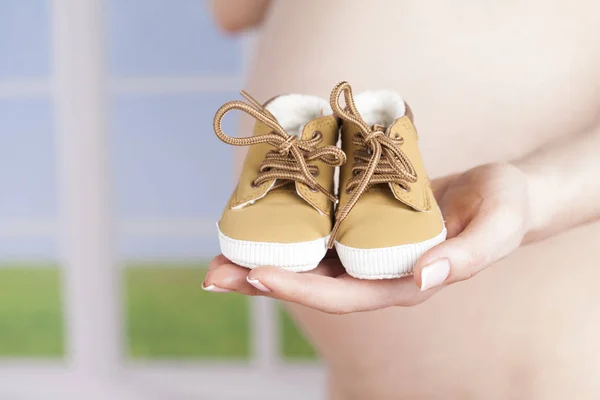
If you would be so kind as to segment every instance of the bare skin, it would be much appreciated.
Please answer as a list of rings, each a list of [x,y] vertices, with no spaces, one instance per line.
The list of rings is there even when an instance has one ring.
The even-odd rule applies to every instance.
[[[336,258],[326,259],[314,273],[294,274],[267,266],[250,271],[234,265],[221,256],[214,259],[205,284],[250,295],[264,295],[296,303],[289,306],[330,367],[330,399],[595,399],[600,397],[600,297],[596,288],[600,275],[600,84],[600,5],[590,1],[579,3],[529,1],[515,3],[383,1],[277,2],[265,23],[248,89],[265,100],[276,93],[299,92],[323,95],[339,80],[349,80],[355,89],[390,88],[399,91],[411,104],[420,133],[421,147],[443,212],[451,239],[429,251],[419,262],[414,278],[377,282],[360,281],[347,277]],[[422,292],[422,270],[440,258],[450,260],[449,276],[438,286]]]
[[[270,0],[212,0],[211,5],[214,18],[221,28],[227,32],[236,33],[248,28],[253,27],[261,23],[267,9],[270,4]]]

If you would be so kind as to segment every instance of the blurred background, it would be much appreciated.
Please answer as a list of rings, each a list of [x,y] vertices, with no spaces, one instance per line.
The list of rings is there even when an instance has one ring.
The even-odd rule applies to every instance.
[[[221,34],[212,22],[208,2],[201,0],[103,0],[104,55],[107,78],[107,126],[110,194],[113,207],[116,257],[119,269],[122,315],[123,359],[149,365],[162,362],[231,365],[250,369],[274,363],[276,369],[287,364],[314,362],[314,352],[282,309],[273,304],[230,294],[210,294],[200,290],[207,263],[218,251],[215,224],[234,184],[233,148],[218,141],[212,131],[212,115],[223,102],[237,98],[252,45],[252,37],[234,38]],[[53,8],[62,3],[49,0],[0,0],[0,399],[4,371],[32,360],[60,361],[68,357],[67,321],[65,309],[63,256],[66,244],[59,240],[60,217],[56,111],[53,77]],[[265,330],[264,323],[272,331],[265,337],[258,337],[256,329]],[[263,326],[257,328],[254,318],[262,318]],[[227,120],[231,130],[236,121]]]

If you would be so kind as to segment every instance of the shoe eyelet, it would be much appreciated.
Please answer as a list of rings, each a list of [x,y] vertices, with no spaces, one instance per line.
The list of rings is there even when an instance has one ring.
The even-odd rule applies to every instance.
[[[316,193],[319,191],[315,188],[309,187],[309,190],[314,193]]]
[[[352,172],[353,176],[356,176],[360,175],[361,171],[359,170],[355,170],[353,171]]]
[[[348,188],[347,187],[345,191],[346,193],[347,194],[351,194],[353,190]]]
[[[312,139],[319,139],[319,140],[323,138],[323,136],[321,132],[322,131],[314,131],[312,135]]]
[[[407,192],[411,192],[411,187],[408,185],[403,184],[399,184],[400,187],[403,191]]]
[[[320,174],[320,169],[318,168],[314,171],[316,172],[311,172],[311,175],[314,177],[318,177]]]
[[[261,185],[257,185],[255,181],[253,180],[250,185],[251,185],[252,188],[256,188],[260,186]]]

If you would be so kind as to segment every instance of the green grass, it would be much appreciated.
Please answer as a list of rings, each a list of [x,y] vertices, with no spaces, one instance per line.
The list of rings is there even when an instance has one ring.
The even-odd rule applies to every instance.
[[[213,294],[202,291],[200,287],[206,269],[201,265],[182,265],[172,266],[143,264],[134,265],[124,270],[127,345],[129,355],[134,358],[205,359],[248,359],[250,352],[248,298],[234,294]],[[60,296],[60,277],[58,268],[50,266],[38,266],[33,268],[22,266],[0,266],[0,357],[61,357],[64,353],[63,345],[64,337]],[[282,356],[291,359],[314,358],[314,353],[287,315],[282,313],[280,329],[282,336]]]
[[[63,353],[63,326],[61,322],[62,313],[59,292],[59,275],[56,268],[45,266],[26,268],[15,266],[9,266],[0,269],[0,355],[11,357],[19,356],[26,357],[60,357]]]
[[[284,359],[295,360],[302,359],[311,360],[317,357],[313,348],[306,340],[299,330],[294,322],[286,311],[282,309],[280,313],[280,325],[281,345],[280,354]]]
[[[135,358],[248,358],[250,353],[248,309],[248,302],[246,298],[233,294],[214,294],[203,291],[200,286],[204,278],[205,270],[200,268],[178,267],[165,268],[157,267],[130,268],[126,270],[126,295],[129,347],[130,355]]]

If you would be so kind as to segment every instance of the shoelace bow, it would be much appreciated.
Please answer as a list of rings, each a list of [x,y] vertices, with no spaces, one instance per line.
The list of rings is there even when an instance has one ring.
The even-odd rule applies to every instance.
[[[411,188],[406,184],[417,182],[417,175],[415,169],[407,156],[400,148],[403,142],[403,138],[391,138],[386,133],[386,127],[379,125],[369,126],[364,120],[357,109],[354,100],[351,87],[348,82],[343,81],[337,84],[331,93],[330,102],[334,114],[345,121],[355,124],[359,129],[353,140],[354,144],[361,149],[354,154],[354,164],[352,170],[352,176],[346,186],[346,191],[353,194],[336,216],[336,221],[330,236],[328,247],[332,248],[339,229],[340,225],[354,207],[362,195],[373,185],[384,183],[397,183],[407,191]],[[342,108],[339,101],[343,92],[346,108]]]
[[[284,186],[293,181],[305,184],[313,191],[320,191],[330,200],[337,204],[337,198],[316,181],[315,177],[319,174],[318,166],[306,164],[316,159],[334,167],[343,165],[346,160],[345,153],[336,146],[315,147],[322,141],[322,134],[318,131],[314,133],[312,138],[307,140],[301,140],[295,135],[288,134],[272,114],[249,94],[242,90],[241,95],[248,100],[248,103],[241,101],[231,101],[226,103],[216,112],[213,125],[215,133],[219,139],[228,144],[236,146],[249,146],[262,143],[268,143],[277,149],[268,153],[261,164],[259,173],[251,185],[255,187],[273,179],[276,183],[268,190],[273,190]],[[226,113],[232,110],[240,110],[273,129],[269,134],[240,138],[231,137],[222,130],[222,120]]]

